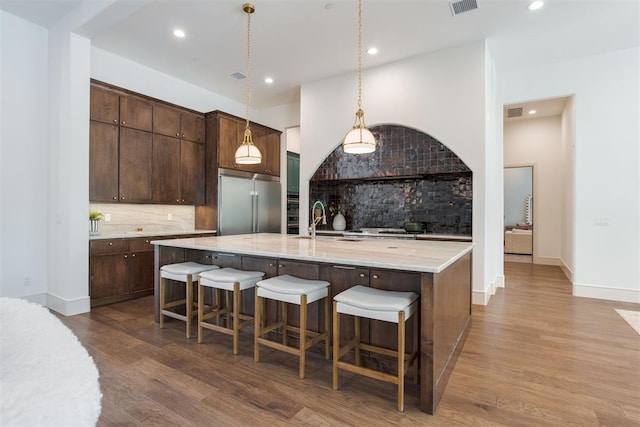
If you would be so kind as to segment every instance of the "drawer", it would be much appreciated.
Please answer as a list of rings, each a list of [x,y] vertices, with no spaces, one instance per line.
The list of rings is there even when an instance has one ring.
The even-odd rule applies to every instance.
[[[95,240],[89,242],[89,252],[90,256],[98,255],[111,254],[125,253],[129,251],[129,241],[126,239],[106,239],[104,240]]]
[[[129,248],[130,252],[146,252],[154,250],[154,246],[149,242],[161,239],[157,237],[147,237],[145,238],[137,238],[129,240]]]

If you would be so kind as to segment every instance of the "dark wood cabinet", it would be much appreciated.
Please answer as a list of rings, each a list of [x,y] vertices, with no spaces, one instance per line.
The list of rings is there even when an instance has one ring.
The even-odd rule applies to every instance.
[[[119,199],[122,202],[137,203],[150,203],[152,200],[152,134],[148,132],[120,127],[119,154]]]
[[[102,305],[153,294],[154,284],[154,246],[149,242],[166,237],[147,237],[149,238],[109,239],[93,240],[89,242],[89,262],[90,276],[89,281],[91,306]]]
[[[180,195],[181,193],[180,203],[188,205],[201,205],[205,203],[204,191],[205,175],[204,153],[205,149],[203,144],[198,143],[182,139],[180,146]]]
[[[204,181],[205,177],[204,158],[205,122],[202,114],[95,81],[91,83],[90,185],[90,201],[99,202],[150,203],[201,205],[205,203]]]
[[[118,182],[119,158],[119,126],[91,120],[90,127],[89,167],[90,171],[89,180],[89,186],[90,200],[97,202],[117,202],[119,198]]]
[[[206,120],[214,122],[212,126],[207,125],[206,143],[207,149],[216,150],[218,167],[279,176],[280,172],[280,138],[281,132],[255,123],[250,123],[250,127],[254,144],[258,147],[262,155],[262,162],[257,165],[239,165],[235,163],[235,153],[243,140],[247,120],[218,111],[205,114]]]
[[[119,95],[108,90],[101,88],[92,85],[90,89],[90,119],[101,122],[115,125],[119,124],[120,113],[119,104]]]
[[[186,140],[199,143],[204,143],[205,135],[204,116],[201,114],[195,114],[182,111],[178,109],[159,105],[153,105],[153,133]]]

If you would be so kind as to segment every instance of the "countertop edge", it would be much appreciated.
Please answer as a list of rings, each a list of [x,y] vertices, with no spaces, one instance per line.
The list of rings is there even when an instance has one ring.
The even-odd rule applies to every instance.
[[[192,235],[203,234],[216,234],[218,230],[190,230],[186,231],[163,231],[155,232],[151,231],[118,233],[108,234],[89,235],[89,241],[111,239],[137,238],[148,237],[175,236],[183,236],[187,237]]]

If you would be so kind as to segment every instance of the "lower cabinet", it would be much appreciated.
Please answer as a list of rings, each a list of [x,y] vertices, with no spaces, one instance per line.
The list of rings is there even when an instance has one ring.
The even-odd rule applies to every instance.
[[[114,239],[94,240],[89,242],[89,293],[91,301],[91,306],[98,306],[153,294],[154,284],[154,248],[149,242],[157,238]]]

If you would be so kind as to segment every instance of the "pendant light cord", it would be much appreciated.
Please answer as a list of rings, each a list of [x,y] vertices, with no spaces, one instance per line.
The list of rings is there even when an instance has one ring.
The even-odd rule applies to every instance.
[[[249,129],[249,108],[251,99],[250,78],[251,64],[250,59],[251,47],[251,30],[250,32],[251,24],[251,14],[253,10],[247,12],[248,19],[247,20],[247,69],[246,92],[246,129]]]
[[[358,54],[357,58],[358,66],[358,110],[361,110],[362,100],[362,0],[359,0],[358,7]]]

